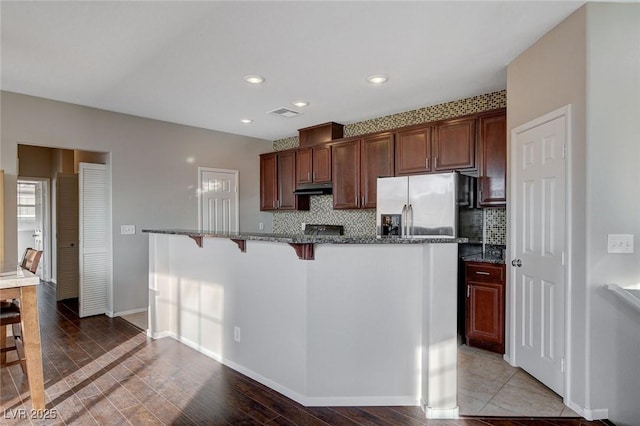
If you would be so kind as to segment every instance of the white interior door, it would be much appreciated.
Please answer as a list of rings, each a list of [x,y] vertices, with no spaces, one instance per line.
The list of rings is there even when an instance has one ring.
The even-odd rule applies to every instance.
[[[512,308],[514,315],[514,362],[561,396],[564,391],[565,310],[565,205],[566,179],[565,174],[568,110],[563,113],[557,112],[514,129],[512,134],[511,215],[511,245],[512,259],[511,282],[513,291]]]
[[[199,187],[200,193],[199,202],[200,206],[199,211],[199,221],[200,229],[207,232],[224,233],[234,233],[239,231],[238,190],[238,171],[207,168],[199,167]]]
[[[111,310],[111,206],[110,197],[110,171],[108,165],[85,163],[79,163],[79,237],[80,241],[79,260],[80,291],[79,300],[79,316],[83,317],[107,313]]]

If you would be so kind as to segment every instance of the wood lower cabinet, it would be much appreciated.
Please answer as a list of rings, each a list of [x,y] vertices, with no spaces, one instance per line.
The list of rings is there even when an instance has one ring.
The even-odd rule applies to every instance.
[[[471,169],[475,168],[476,151],[475,147],[476,143],[476,135],[475,130],[476,118],[451,120],[436,125],[434,131],[433,149],[434,161],[433,169],[436,171],[442,171]]]
[[[296,186],[296,163],[295,150],[275,153],[264,154],[260,156],[260,211],[281,210],[309,210],[309,196],[297,196],[293,194]]]
[[[480,207],[499,206],[506,206],[506,182],[507,150],[506,111],[502,111],[495,114],[479,117],[478,122],[478,144],[479,148],[478,185],[478,203]]]
[[[396,176],[405,175],[428,173],[432,171],[432,157],[431,153],[432,137],[432,126],[427,126],[399,132],[395,134],[395,170]]]
[[[322,145],[318,147],[298,149],[295,154],[296,158],[296,185],[310,183],[324,183],[331,182],[331,146]]]
[[[497,353],[504,354],[505,312],[505,265],[479,262],[465,262],[466,307],[465,311],[466,323],[465,332],[467,345],[492,351]]]
[[[394,139],[392,133],[384,133],[361,139],[351,140],[332,145],[333,209],[376,209],[377,189],[377,178],[394,176]]]

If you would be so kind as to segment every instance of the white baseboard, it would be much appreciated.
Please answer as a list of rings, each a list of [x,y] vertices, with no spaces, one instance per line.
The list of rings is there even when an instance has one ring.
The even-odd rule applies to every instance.
[[[139,313],[142,312],[147,312],[148,308],[146,307],[144,308],[136,309],[132,310],[116,312],[109,316],[116,316],[114,317]]]
[[[608,419],[608,409],[587,409],[571,401],[564,401],[565,405],[579,415],[590,421]]]
[[[425,418],[430,419],[459,419],[459,406],[447,409],[439,409],[428,407],[425,401],[421,399],[419,404],[425,413]]]
[[[414,396],[373,396],[361,397],[357,396],[351,397],[308,397],[282,385],[228,359],[224,359],[220,354],[207,350],[196,343],[187,339],[177,336],[175,333],[166,331],[152,334],[148,331],[148,335],[154,339],[158,339],[166,337],[170,337],[225,365],[242,374],[268,387],[305,406],[311,407],[314,406],[415,406],[419,405],[419,400]],[[452,418],[450,417],[437,417],[440,418]]]

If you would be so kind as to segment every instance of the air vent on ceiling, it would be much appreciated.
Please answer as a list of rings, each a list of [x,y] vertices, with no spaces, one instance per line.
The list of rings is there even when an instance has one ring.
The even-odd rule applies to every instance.
[[[281,107],[268,112],[266,113],[269,114],[276,115],[291,118],[289,117],[294,117],[300,114],[299,112],[283,107]]]

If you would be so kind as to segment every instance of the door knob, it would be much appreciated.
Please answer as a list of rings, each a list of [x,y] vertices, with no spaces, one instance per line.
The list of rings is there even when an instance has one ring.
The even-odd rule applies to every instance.
[[[521,259],[516,259],[512,260],[511,264],[516,267],[520,267],[522,266],[522,262]]]

